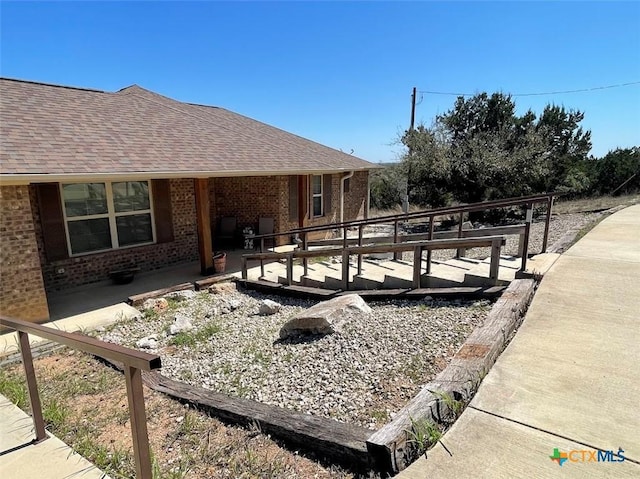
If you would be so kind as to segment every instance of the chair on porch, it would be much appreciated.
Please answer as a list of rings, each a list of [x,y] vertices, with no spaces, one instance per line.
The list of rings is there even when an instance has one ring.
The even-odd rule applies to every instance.
[[[215,236],[219,247],[224,243],[232,243],[234,250],[236,246],[237,234],[237,221],[236,217],[222,217],[220,220],[219,227]]]
[[[275,223],[274,218],[270,218],[260,217],[258,227],[258,235],[273,234],[275,231]],[[266,249],[270,243],[275,248],[275,237],[265,238],[264,242]]]

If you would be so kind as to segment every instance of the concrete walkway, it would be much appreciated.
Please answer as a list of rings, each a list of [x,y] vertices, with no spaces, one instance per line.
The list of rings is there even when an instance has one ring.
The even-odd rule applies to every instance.
[[[83,457],[73,452],[71,448],[54,436],[49,433],[49,438],[37,444],[31,444],[34,437],[32,419],[0,394],[0,477],[4,479],[60,479],[67,478],[90,479],[109,479],[106,475]]]
[[[640,216],[640,204],[622,210],[607,218],[558,259],[543,279],[520,330],[484,380],[471,404],[437,446],[396,477],[405,479],[414,478],[640,478]],[[597,450],[618,452],[620,448],[625,459],[601,452],[599,462]]]

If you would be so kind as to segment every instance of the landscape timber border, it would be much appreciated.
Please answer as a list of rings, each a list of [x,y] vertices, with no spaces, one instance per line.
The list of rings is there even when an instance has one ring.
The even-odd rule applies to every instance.
[[[447,394],[464,400],[470,398],[482,379],[507,343],[520,323],[535,289],[535,281],[531,279],[514,280],[492,308],[483,326],[475,329],[447,367],[400,411],[392,421],[375,432],[360,426],[302,413],[242,398],[236,398],[168,378],[157,371],[142,371],[142,383],[152,389],[194,406],[228,423],[257,426],[259,430],[298,448],[312,452],[328,460],[348,467],[356,472],[375,470],[384,474],[394,474],[408,465],[405,451],[412,420],[423,418],[439,420],[450,414],[442,395]],[[194,289],[194,284],[187,283],[174,287],[148,293],[147,298],[182,290]],[[105,361],[122,370],[116,360]],[[141,297],[132,303],[139,304],[145,299]]]
[[[507,345],[522,321],[535,292],[537,282],[533,279],[515,279],[493,306],[483,324],[475,329],[460,348],[446,368],[422,388],[420,392],[396,414],[392,421],[371,435],[367,440],[367,448],[373,461],[374,469],[384,474],[394,475],[408,466],[413,454],[410,442],[410,435],[414,423],[424,420],[441,423],[456,412],[451,410],[452,403],[443,398],[448,397],[456,401],[468,402],[476,391],[484,377]]]

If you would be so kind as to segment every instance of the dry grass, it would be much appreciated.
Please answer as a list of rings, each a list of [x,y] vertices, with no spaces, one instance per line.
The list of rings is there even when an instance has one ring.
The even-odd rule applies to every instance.
[[[185,406],[159,393],[145,388],[149,438],[153,455],[155,479],[200,478],[352,478],[353,474],[337,467],[324,464],[285,448],[255,427],[248,429],[226,425],[200,411]],[[34,361],[48,429],[113,478],[129,478],[135,476],[126,392],[123,375],[89,356],[81,353],[65,351]],[[21,364],[0,369],[0,392],[25,410],[29,409]]]
[[[563,214],[589,212],[605,210],[623,204],[628,205],[635,204],[640,202],[640,194],[622,196],[606,196],[565,201],[561,199],[557,200],[552,211],[556,214]]]
[[[624,204],[628,205],[635,204],[640,202],[640,194],[632,194],[621,196],[606,196],[587,198],[575,200],[564,200],[561,198],[557,199],[554,205],[554,213],[559,214],[563,214],[587,212],[598,211],[607,209]],[[383,216],[400,214],[403,213],[400,204],[395,208],[383,210],[375,209],[370,210],[370,217],[375,218]],[[425,210],[415,205],[410,205],[409,213],[413,213]]]

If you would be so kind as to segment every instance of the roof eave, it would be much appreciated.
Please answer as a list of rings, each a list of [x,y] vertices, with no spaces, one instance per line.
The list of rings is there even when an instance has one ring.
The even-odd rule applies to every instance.
[[[354,168],[333,168],[302,170],[298,169],[266,171],[261,170],[257,171],[182,171],[178,172],[156,171],[124,172],[100,173],[68,173],[60,174],[38,173],[0,174],[0,185],[4,186],[13,185],[21,185],[33,183],[66,182],[74,182],[88,180],[130,180],[153,179],[169,179],[231,177],[280,176],[340,173],[354,171],[366,171],[377,168],[373,163],[371,166]]]

